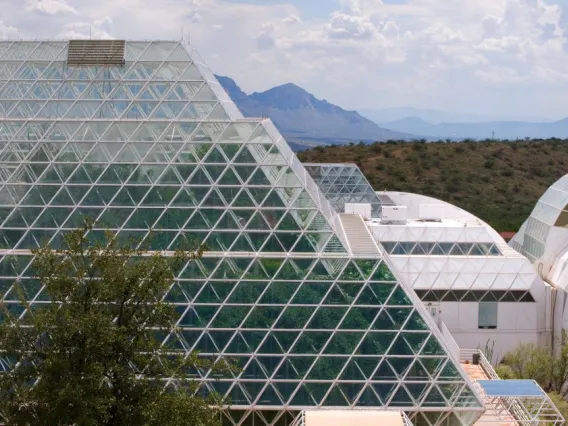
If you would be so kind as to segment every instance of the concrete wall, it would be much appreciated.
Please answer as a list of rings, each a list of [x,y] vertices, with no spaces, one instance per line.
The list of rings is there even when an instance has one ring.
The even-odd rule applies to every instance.
[[[499,362],[506,353],[515,348],[521,343],[533,343],[539,345],[546,345],[551,333],[546,331],[544,309],[539,309],[539,303],[515,303],[504,302],[498,304],[497,329],[478,329],[478,302],[441,302],[440,307],[440,317],[447,326],[455,340],[462,349],[474,349],[478,347],[484,348],[489,339],[490,346],[495,341],[493,362]]]

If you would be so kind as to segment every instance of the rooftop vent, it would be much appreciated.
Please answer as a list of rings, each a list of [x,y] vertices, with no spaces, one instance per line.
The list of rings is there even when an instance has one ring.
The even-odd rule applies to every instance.
[[[408,214],[408,210],[407,206],[387,206],[383,205],[382,208],[381,223],[406,223]]]
[[[67,65],[71,67],[106,66],[124,66],[125,62],[125,40],[70,40],[68,50]]]
[[[443,204],[420,204],[418,207],[418,215],[420,221],[431,222],[441,222],[444,216],[444,212],[445,208]]]

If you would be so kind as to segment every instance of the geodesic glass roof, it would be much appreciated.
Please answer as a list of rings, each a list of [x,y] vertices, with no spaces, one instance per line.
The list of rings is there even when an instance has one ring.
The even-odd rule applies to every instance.
[[[125,241],[150,239],[149,248],[169,255],[190,240],[203,241],[209,249],[199,261],[189,263],[179,270],[166,298],[180,313],[176,329],[164,335],[164,343],[180,351],[196,350],[209,359],[235,358],[242,370],[219,376],[211,371],[194,371],[203,393],[214,391],[231,399],[232,406],[225,416],[230,424],[243,424],[249,415],[269,424],[287,411],[315,407],[391,407],[416,412],[427,406],[432,424],[451,416],[472,418],[482,408],[472,386],[448,351],[442,336],[411,289],[393,275],[387,258],[351,254],[337,229],[338,218],[330,202],[269,120],[243,118],[195,51],[182,42],[125,42],[124,66],[68,66],[68,42],[0,42],[0,292],[12,311],[24,317],[26,310],[12,291],[14,279],[20,280],[32,306],[49,303],[29,267],[33,249],[48,241],[57,248],[65,234],[89,217],[95,223],[90,238],[99,239],[106,228],[113,230]]]
[[[334,208],[337,213],[344,213],[344,205],[347,203],[366,203],[371,204],[371,209],[372,217],[380,217],[382,204],[378,196],[361,171],[355,164],[303,163],[304,167],[317,184],[320,189],[326,196]]]
[[[530,259],[533,263],[538,260],[544,255],[547,241],[553,227],[568,227],[568,174],[553,184],[543,195],[539,200],[528,219],[524,222],[519,231],[511,241],[509,245]]]

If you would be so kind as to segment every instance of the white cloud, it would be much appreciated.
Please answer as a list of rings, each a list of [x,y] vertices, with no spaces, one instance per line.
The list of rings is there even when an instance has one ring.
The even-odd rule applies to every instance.
[[[85,22],[76,22],[65,25],[62,32],[60,32],[55,38],[62,39],[71,39],[75,38],[82,39],[88,38],[99,39],[111,39],[116,38],[112,35],[113,27],[113,20],[109,17],[105,17],[101,19],[96,20],[91,23]]]
[[[502,27],[503,23],[501,18],[494,16],[490,15],[485,17],[482,21],[482,26],[484,31],[483,33],[483,37],[492,38],[497,38],[502,36]]]
[[[349,39],[370,39],[377,36],[378,30],[368,17],[365,16],[353,15],[340,12],[336,12],[332,14],[331,19],[326,28],[330,38]]]
[[[282,21],[283,22],[287,24],[302,24],[303,22],[300,17],[294,14],[292,14],[283,18]]]
[[[258,48],[262,50],[270,49],[276,45],[276,42],[273,37],[266,33],[261,33],[256,39],[256,43]]]
[[[408,0],[401,4],[384,3],[378,0],[341,0],[338,9],[327,16],[307,17],[295,6],[281,2],[261,5],[225,0],[85,0],[70,2],[63,0],[37,0],[20,9],[18,0],[0,0],[3,12],[0,24],[0,37],[77,37],[143,39],[178,39],[183,28],[215,72],[232,76],[247,91],[263,90],[277,84],[294,82],[322,97],[348,108],[396,105],[407,105],[494,112],[507,108],[518,114],[559,115],[568,110],[568,101],[561,94],[568,90],[568,50],[565,30],[568,19],[568,6],[553,5],[550,0]]]
[[[522,76],[516,69],[504,67],[495,67],[490,70],[482,70],[476,71],[476,75],[483,80],[493,84],[500,84],[504,83],[508,84],[515,83],[519,83],[525,81],[526,77]]]
[[[0,39],[18,38],[18,32],[17,28],[13,27],[14,26],[6,25],[1,19],[0,22]]]
[[[200,23],[203,19],[202,15],[198,12],[197,11],[193,11],[188,14],[188,18],[191,23],[196,24]]]
[[[424,35],[429,38],[430,38],[433,43],[438,44],[454,44],[466,41],[465,36],[459,30],[457,31],[439,24],[434,24],[424,30]]]
[[[399,37],[400,35],[400,30],[397,24],[393,21],[387,21],[383,26],[382,30],[382,34],[387,38],[391,39],[395,39]]]
[[[30,12],[37,12],[48,15],[71,14],[76,14],[78,13],[76,9],[69,5],[63,0],[33,0],[28,4],[27,11]]]

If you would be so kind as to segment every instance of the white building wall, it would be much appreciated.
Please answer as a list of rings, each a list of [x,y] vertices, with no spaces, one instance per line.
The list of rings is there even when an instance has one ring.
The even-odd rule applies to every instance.
[[[488,340],[495,341],[495,361],[499,360],[509,351],[513,350],[521,343],[531,343],[550,346],[552,333],[551,290],[538,276],[529,261],[523,257],[516,258],[494,257],[396,256],[391,257],[401,276],[416,290],[436,289],[459,290],[473,289],[480,290],[529,290],[536,302],[498,302],[498,323],[496,329],[478,329],[479,302],[440,302],[440,317],[444,322],[460,347],[471,349],[485,346]],[[564,328],[568,329],[568,299],[564,311],[565,313]]]
[[[391,260],[400,276],[416,290],[456,290],[529,291],[536,302],[498,302],[497,329],[479,329],[479,302],[424,302],[430,310],[439,310],[437,317],[442,320],[460,347],[466,349],[473,349],[494,343],[494,363],[522,343],[533,343],[542,346],[552,345],[552,335],[559,335],[561,327],[568,330],[568,297],[557,297],[553,311],[553,291],[539,277],[530,261],[519,253],[509,249],[498,233],[487,224],[469,213],[449,204],[419,195],[402,193],[387,193],[397,206],[408,206],[408,221],[404,224],[396,224],[373,222],[368,226],[377,242],[448,242],[493,243],[501,250],[502,256],[390,255]],[[440,222],[423,222],[418,220],[420,204],[444,204]],[[551,332],[553,324],[557,331]]]
[[[491,346],[495,341],[493,362],[499,362],[506,353],[514,349],[521,343],[533,343],[539,345],[546,345],[549,334],[546,330],[538,327],[539,322],[545,317],[539,303],[524,303],[504,302],[498,303],[497,329],[478,329],[479,302],[440,302],[440,317],[445,324],[460,347],[466,349],[484,348],[487,343]]]
[[[551,291],[551,296],[553,303],[554,307],[552,315],[554,319],[554,330],[553,337],[556,349],[559,350],[559,344],[562,330],[568,331],[568,294],[566,291],[559,289],[555,289]]]

